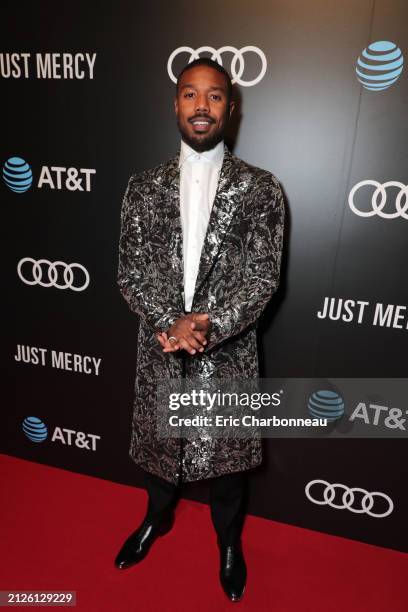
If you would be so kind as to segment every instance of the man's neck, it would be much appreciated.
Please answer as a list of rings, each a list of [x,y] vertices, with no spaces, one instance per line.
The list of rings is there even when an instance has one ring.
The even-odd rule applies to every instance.
[[[196,153],[201,154],[203,154],[214,151],[215,149],[224,148],[224,142],[223,140],[219,141],[216,145],[210,148],[206,148],[205,150],[197,149],[195,148],[193,144],[187,143],[181,136],[181,144],[182,142],[184,147],[187,147]]]
[[[198,157],[204,161],[206,160],[213,163],[217,165],[221,165],[223,160],[224,152],[224,140],[220,141],[217,145],[212,148],[202,152],[197,151],[182,139],[181,138],[180,159],[180,164],[184,163],[187,160],[195,161]]]

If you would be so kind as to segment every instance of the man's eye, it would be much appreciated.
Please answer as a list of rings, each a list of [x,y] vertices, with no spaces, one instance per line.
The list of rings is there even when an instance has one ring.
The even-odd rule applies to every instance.
[[[184,97],[192,97],[193,95],[193,93],[192,92],[188,92],[184,94]]]
[[[221,96],[216,94],[212,94],[213,99],[218,100],[216,101],[221,100]]]

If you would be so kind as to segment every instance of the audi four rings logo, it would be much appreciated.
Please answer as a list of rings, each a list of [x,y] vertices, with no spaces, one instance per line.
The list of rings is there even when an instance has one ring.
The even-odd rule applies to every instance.
[[[408,185],[395,181],[389,181],[382,184],[374,180],[363,180],[356,184],[351,190],[348,198],[348,202],[351,209],[356,215],[363,217],[371,217],[377,215],[382,218],[387,219],[394,219],[398,217],[408,219]],[[376,187],[371,196],[371,210],[367,211],[362,211],[357,208],[354,202],[354,196],[359,189],[366,186],[371,186]],[[383,212],[387,201],[387,194],[386,189],[389,187],[397,187],[399,191],[395,199],[395,212]]]
[[[60,289],[70,289],[77,292],[85,290],[88,286],[90,281],[90,277],[88,272],[85,267],[78,263],[74,263],[68,264],[61,261],[52,262],[48,260],[44,259],[35,260],[29,257],[20,260],[17,266],[17,273],[22,282],[28,285],[39,285],[46,288],[53,287]]]
[[[373,517],[379,518],[383,518],[391,514],[394,508],[393,502],[389,496],[380,492],[369,492],[364,489],[357,487],[348,487],[342,484],[338,483],[331,484],[324,480],[316,479],[311,481],[306,485],[305,492],[308,499],[312,502],[319,505],[328,505],[337,509],[347,509],[355,513],[365,513]],[[319,493],[318,498],[311,496],[310,489],[316,485],[324,485],[323,493]],[[372,511],[372,508],[379,503],[384,508],[384,502],[376,502],[376,500],[385,500],[387,509],[383,512],[378,512]],[[338,504],[333,501],[336,495],[336,490],[343,491],[341,499],[341,503]],[[355,499],[354,492],[363,494],[360,501],[353,506]]]
[[[253,86],[260,82],[266,73],[267,65],[266,57],[263,51],[257,47],[249,45],[238,49],[229,45],[219,48],[218,50],[208,46],[203,46],[196,49],[186,46],[179,47],[172,52],[168,59],[167,68],[170,79],[175,83],[178,81],[174,74],[172,67],[174,59],[180,54],[184,53],[191,54],[188,63],[199,58],[201,53],[211,53],[211,59],[216,61],[222,66],[222,53],[229,52],[233,54],[230,70],[232,83],[237,83],[242,86],[248,87]],[[261,69],[257,77],[251,80],[245,80],[241,78],[245,68],[244,53],[252,53],[258,56],[261,61]]]

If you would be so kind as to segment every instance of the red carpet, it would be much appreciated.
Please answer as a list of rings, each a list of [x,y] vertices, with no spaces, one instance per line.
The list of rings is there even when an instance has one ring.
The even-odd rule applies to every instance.
[[[144,517],[146,494],[141,490],[0,454],[2,486],[1,523],[1,561],[0,590],[75,590],[77,594],[77,610],[88,612],[175,612],[239,610],[289,612],[405,612],[408,608],[408,598],[405,584],[408,573],[408,555],[377,547],[253,517],[247,517],[243,539],[248,568],[248,582],[243,601],[230,604],[218,584],[218,554],[208,506],[182,500],[178,506],[175,526],[171,532],[157,541],[144,562],[122,572],[113,567],[113,561],[123,541]],[[192,553],[196,550],[200,551],[199,557]]]

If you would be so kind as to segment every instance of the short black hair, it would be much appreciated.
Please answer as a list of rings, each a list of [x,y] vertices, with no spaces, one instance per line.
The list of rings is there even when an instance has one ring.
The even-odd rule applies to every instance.
[[[228,104],[232,99],[233,95],[233,91],[232,82],[230,76],[224,67],[214,60],[206,57],[196,59],[189,63],[182,69],[178,75],[176,86],[176,93],[178,93],[178,88],[180,79],[183,74],[188,70],[195,67],[201,65],[208,66],[216,70],[224,76],[227,86],[227,92]]]

